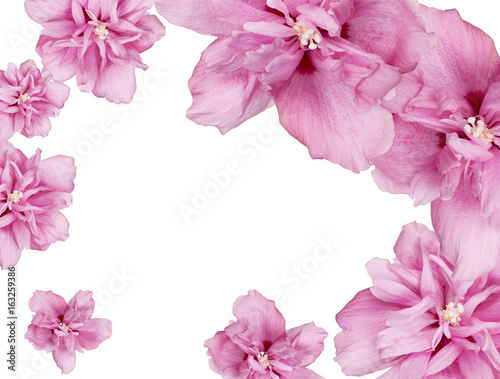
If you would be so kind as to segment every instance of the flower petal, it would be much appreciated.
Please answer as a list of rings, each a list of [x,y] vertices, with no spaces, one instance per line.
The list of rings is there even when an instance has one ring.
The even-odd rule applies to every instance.
[[[277,103],[281,123],[290,134],[308,147],[311,157],[319,159],[324,158],[329,160],[355,172],[367,169],[370,165],[369,160],[378,155],[385,153],[390,147],[394,134],[394,125],[391,112],[376,106],[365,112],[358,109],[355,104],[355,95],[353,89],[336,82],[328,73],[314,69],[310,71],[298,71],[292,78],[291,82]]]

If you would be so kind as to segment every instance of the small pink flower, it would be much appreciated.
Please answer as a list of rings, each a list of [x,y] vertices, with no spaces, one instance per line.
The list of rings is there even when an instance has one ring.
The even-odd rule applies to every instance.
[[[390,113],[379,106],[380,99],[400,81],[400,74],[414,69],[421,54],[433,46],[434,38],[426,33],[424,22],[418,14],[418,2],[414,0],[340,0],[334,1],[298,0],[157,0],[157,8],[160,14],[175,24],[218,37],[204,52],[189,82],[193,103],[187,114],[190,119],[201,125],[215,125],[223,134],[275,104],[282,124],[288,132],[306,146],[313,158],[324,158],[356,172],[369,168],[369,158],[385,153],[390,147],[393,137],[394,124]]]
[[[245,296],[240,297],[234,302],[233,313],[237,320],[205,342],[210,358],[210,368],[225,379],[297,379],[301,378],[314,379],[323,378],[306,367],[315,361],[324,349],[323,341],[327,335],[326,331],[311,323],[288,330],[285,329],[285,320],[280,312],[276,308],[274,302],[263,297],[259,292],[252,290]]]
[[[14,266],[19,260],[23,249],[46,250],[52,243],[68,239],[68,221],[60,211],[70,205],[72,201],[73,182],[76,170],[73,158],[62,156],[57,156],[41,161],[41,151],[37,150],[36,154],[29,159],[19,150],[15,148],[7,141],[0,141],[0,267],[4,269]]]
[[[392,193],[405,193],[414,198],[416,205],[431,203],[433,225],[441,240],[443,254],[455,267],[455,277],[465,280],[473,280],[494,268],[500,255],[500,114],[500,58],[493,41],[486,33],[461,19],[457,10],[444,11],[420,6],[428,21],[429,29],[437,35],[437,46],[423,56],[416,71],[406,74],[396,89],[394,98],[384,101],[384,106],[393,111],[396,127],[393,145],[387,153],[372,160],[376,167],[373,175],[379,187]]]
[[[143,63],[140,54],[149,48],[165,35],[165,28],[156,16],[148,14],[148,10],[155,4],[153,0],[25,0],[25,7],[29,16],[44,27],[37,46],[37,52],[42,58],[45,72],[53,75],[54,80],[65,81],[76,75],[77,84],[83,92],[92,92],[99,97],[104,97],[109,101],[120,103],[127,103],[131,101],[136,89],[135,68],[147,69],[148,66]]]
[[[69,87],[61,83],[54,83],[47,77],[42,76],[34,61],[28,59],[18,69],[13,63],[9,63],[7,71],[0,71],[0,140],[7,140],[13,136],[16,131],[27,137],[40,136],[47,136],[51,128],[49,117],[57,116],[69,96]]]
[[[394,248],[396,256],[394,263],[376,258],[369,262],[366,267],[373,281],[373,286],[358,293],[335,318],[343,331],[334,338],[337,351],[336,359],[347,376],[360,376],[390,368],[381,378],[387,379],[454,378],[500,378],[500,342],[499,338],[500,324],[498,314],[500,303],[500,273],[499,269],[474,281],[460,281],[452,277],[453,265],[440,255],[440,244],[435,234],[422,225],[413,223],[405,226]]]
[[[79,291],[68,303],[60,296],[55,294],[51,291],[35,291],[29,302],[29,307],[35,314],[25,336],[33,345],[35,349],[51,352],[57,365],[61,369],[63,374],[68,374],[75,368],[76,360],[76,351],[93,350],[112,335],[112,322],[106,319],[92,318],[95,303],[91,291]]]

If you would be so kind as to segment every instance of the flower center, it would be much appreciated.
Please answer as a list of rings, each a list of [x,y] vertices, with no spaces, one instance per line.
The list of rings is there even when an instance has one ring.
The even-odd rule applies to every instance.
[[[259,362],[263,364],[267,367],[271,366],[270,365],[267,353],[261,352],[260,352],[258,356],[258,358]]]
[[[59,325],[59,329],[63,331],[67,332],[69,331],[69,327],[63,323],[60,323]]]
[[[9,195],[9,200],[15,205],[19,204],[23,196],[23,193],[17,190],[15,190],[10,194]]]
[[[478,116],[476,117],[470,117],[467,119],[467,123],[464,128],[466,132],[476,138],[487,139],[489,143],[493,142],[494,135],[490,131],[487,127],[483,117]]]
[[[318,48],[318,44],[320,43],[322,39],[321,35],[317,33],[313,30],[307,27],[301,26],[299,22],[295,22],[295,25],[293,26],[293,30],[296,31],[302,48],[307,48],[311,50],[314,50]]]
[[[28,94],[21,94],[19,98],[22,102],[25,102],[29,100],[30,99],[30,95]]]
[[[109,33],[109,32],[106,26],[102,24],[97,25],[99,26],[94,27],[94,33],[100,38],[98,39],[104,40],[108,37]]]
[[[460,315],[464,312],[464,308],[462,304],[460,303],[455,304],[454,302],[450,302],[447,306],[446,304],[446,309],[441,312],[444,321],[449,323],[453,326],[457,326],[461,320]]]

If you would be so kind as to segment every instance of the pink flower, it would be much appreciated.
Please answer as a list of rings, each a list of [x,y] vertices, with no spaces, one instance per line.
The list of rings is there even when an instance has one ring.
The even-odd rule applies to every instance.
[[[22,249],[46,250],[52,242],[63,241],[68,238],[69,223],[60,211],[70,205],[72,200],[73,181],[75,177],[75,167],[73,158],[62,156],[57,156],[41,161],[41,151],[37,150],[36,154],[29,159],[19,150],[15,148],[8,142],[0,140],[0,267],[4,269],[13,266],[19,261]]]
[[[285,329],[285,320],[280,312],[276,308],[274,302],[263,297],[259,292],[252,290],[245,296],[240,297],[234,302],[233,313],[237,320],[205,342],[210,358],[210,368],[225,379],[302,379],[319,379],[323,378],[306,367],[315,361],[324,349],[323,341],[327,335],[326,331],[311,323],[288,330]]]
[[[148,14],[148,10],[153,6],[155,0],[25,0],[25,7],[29,16],[44,27],[37,46],[37,52],[42,58],[45,72],[53,75],[55,81],[65,81],[76,75],[77,84],[83,92],[92,92],[97,96],[118,103],[131,101],[136,89],[135,68],[147,69],[148,66],[143,63],[140,54],[149,48],[165,35],[165,28],[156,16]]]
[[[365,266],[373,280],[373,287],[359,292],[335,318],[343,331],[334,338],[337,351],[336,360],[346,375],[364,375],[391,367],[389,371],[380,377],[385,379],[454,378],[500,378],[500,324],[498,314],[500,303],[500,272],[497,270],[474,281],[459,281],[452,277],[453,266],[440,255],[440,244],[435,234],[422,225],[414,223],[405,226],[394,248],[396,255],[394,263],[376,257]]]
[[[69,97],[69,87],[61,83],[51,82],[50,78],[42,76],[34,61],[28,59],[18,69],[13,63],[9,63],[7,71],[0,71],[0,140],[7,140],[13,136],[16,131],[27,137],[40,136],[47,136],[51,127],[49,117],[54,117],[58,115],[60,110]]]
[[[186,0],[181,2],[172,0],[157,0],[157,10],[170,22],[219,37],[204,52],[189,83],[193,98],[193,104],[187,113],[189,118],[198,124],[215,126],[225,133],[276,103],[281,123],[291,135],[307,146],[312,158],[325,158],[356,172],[370,167],[369,158],[382,154],[389,149],[393,136],[394,125],[390,113],[379,107],[379,100],[399,82],[400,74],[414,69],[421,54],[432,46],[434,38],[426,33],[421,19],[416,13],[418,5],[416,0],[347,0],[331,1],[309,0]]]
[[[395,113],[396,133],[393,147],[383,156],[372,159],[376,167],[373,175],[380,189],[394,193],[406,193],[415,199],[416,205],[431,202],[433,225],[441,239],[444,256],[455,266],[455,277],[465,280],[472,280],[486,273],[495,267],[500,251],[500,180],[500,92],[499,57],[492,39],[479,29],[463,21],[456,10],[442,11],[422,6],[422,11],[428,19],[430,28],[437,36],[437,46],[422,57],[418,69],[406,75],[396,90],[396,96],[383,104]]]
[[[55,294],[51,291],[35,291],[29,302],[30,310],[36,313],[33,317],[25,336],[33,345],[35,349],[51,352],[57,365],[61,369],[63,374],[68,374],[75,368],[76,360],[76,351],[93,350],[112,335],[112,325],[110,320],[98,318],[92,318],[95,303],[91,291],[79,291],[68,303],[60,296]]]

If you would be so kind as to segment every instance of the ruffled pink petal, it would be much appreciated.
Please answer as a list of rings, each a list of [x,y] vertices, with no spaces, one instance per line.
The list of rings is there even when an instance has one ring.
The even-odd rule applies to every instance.
[[[0,140],[9,140],[14,134],[16,132],[14,124],[14,115],[1,112],[0,115]]]
[[[380,1],[354,0],[355,12],[342,28],[342,36],[367,51],[379,55],[388,64],[400,68],[402,72],[408,72],[415,68],[421,56],[435,45],[435,37],[427,33],[425,29],[425,22],[418,12],[418,2],[414,0],[398,0]]]
[[[473,280],[485,274],[494,268],[500,254],[500,233],[496,233],[489,223],[489,219],[480,215],[480,203],[469,188],[462,182],[455,192],[455,196],[450,200],[444,201],[440,199],[434,200],[431,205],[431,212],[433,225],[441,241],[443,255],[455,266],[454,277],[459,280]]]
[[[490,366],[479,357],[473,352],[465,350],[461,354],[458,358],[458,364],[460,368],[461,373],[465,379],[474,379],[478,378],[485,379],[492,379],[496,378]]]
[[[219,20],[210,12],[209,8],[210,0],[186,0],[181,2],[168,0],[156,0],[156,8],[159,14],[169,21],[170,23],[188,28],[202,34],[207,34],[219,36],[222,35],[230,35],[231,31],[235,29],[235,26]]]
[[[426,204],[440,196],[439,189],[442,179],[435,164],[436,157],[443,147],[444,141],[444,135],[415,123],[409,123],[402,120],[399,116],[395,115],[395,136],[392,146],[386,154],[373,158],[372,163],[376,166],[371,175],[381,190],[397,194],[410,194],[417,204]]]
[[[314,69],[310,71],[298,71],[293,77],[289,85],[276,105],[280,116],[280,122],[290,134],[308,147],[311,156],[318,159],[325,158],[355,172],[367,169],[370,165],[369,160],[378,155],[385,153],[390,147],[394,134],[394,125],[391,113],[379,107],[374,107],[370,110],[365,112],[358,109],[355,104],[355,95],[353,89],[336,82],[328,72],[324,72]]]
[[[51,291],[40,291],[36,290],[29,301],[29,306],[32,311],[38,314],[41,314],[46,316],[50,319],[56,320],[62,318],[66,310],[67,304],[65,300],[60,296],[55,294]]]
[[[57,241],[65,241],[69,236],[69,223],[64,215],[58,211],[53,211],[37,215],[36,220],[38,229],[37,233],[33,238],[31,242],[31,249],[44,251],[53,243]]]
[[[278,378],[291,379],[323,379],[325,378],[321,376],[313,371],[306,368],[294,368],[293,371],[277,370],[274,371],[278,372],[281,376],[276,377]],[[276,378],[271,378],[274,379]]]
[[[341,367],[344,374],[358,376],[364,375],[384,369],[393,365],[395,361],[391,360],[385,361],[381,359],[376,343],[377,337],[380,332],[386,328],[385,324],[386,312],[390,310],[398,310],[403,307],[392,304],[386,303],[373,296],[369,289],[365,289],[357,294],[344,308],[336,317],[337,322],[343,331],[335,336],[335,345],[337,354],[335,360]]]
[[[49,352],[53,350],[56,346],[53,338],[54,334],[52,329],[45,328],[39,327],[33,324],[30,324],[26,333],[25,334],[25,338],[29,340],[33,345],[35,349],[40,350],[44,350]]]
[[[456,9],[444,11],[433,8],[429,8],[422,5],[421,11],[428,21],[429,29],[435,33],[437,37],[436,47],[423,56],[419,63],[420,68],[425,74],[425,81],[427,85],[439,88],[453,88],[456,93],[464,97],[474,94],[484,95],[499,57],[492,39],[480,29],[462,20]],[[473,60],[469,57],[479,57]]]
[[[39,167],[39,171],[40,185],[59,191],[71,193],[74,187],[74,181],[76,177],[76,169],[74,159],[70,157],[58,155],[41,161]]]
[[[269,95],[254,75],[250,71],[242,69],[232,73],[206,73],[207,64],[201,59],[194,71],[193,75],[189,82],[189,87],[193,97],[193,104],[187,112],[187,117],[198,124],[216,126],[223,133],[227,132],[252,117],[260,113],[273,104]]]
[[[76,336],[77,342],[83,349],[87,350],[91,350],[96,348],[104,341],[111,337],[112,333],[112,325],[111,321],[107,319],[97,318],[93,318],[85,321],[84,325],[77,328],[78,336]]]
[[[57,349],[52,351],[53,357],[58,367],[62,370],[62,374],[67,374],[74,370],[76,363],[76,354],[75,350],[61,349]]]
[[[217,332],[215,336],[205,342],[204,346],[208,349],[207,353],[210,357],[209,364],[211,370],[228,378],[237,378],[240,373],[240,365],[246,360],[247,356],[246,352],[244,351],[231,341],[231,339],[222,332]]]
[[[493,148],[489,151],[493,154],[493,158],[483,163],[481,179],[481,191],[479,196],[481,208],[481,216],[489,217],[500,209],[500,150],[496,148]]]
[[[225,22],[233,25],[233,30],[248,22],[263,21],[282,23],[283,21],[283,15],[276,14],[269,11],[270,10],[265,1],[255,0],[209,0],[209,11],[215,16],[217,20]]]
[[[274,301],[269,300],[253,289],[246,296],[242,296],[236,299],[233,308],[233,313],[237,320],[246,324],[247,328],[247,332],[251,334],[256,340],[263,342],[267,341],[272,343],[285,333],[285,319],[276,307]]]
[[[73,311],[81,312],[87,315],[86,319],[90,318],[94,312],[95,301],[92,297],[92,291],[78,291],[68,303],[69,308]]]
[[[107,101],[118,103],[129,103],[132,101],[136,88],[135,67],[127,64],[121,65],[115,63],[111,63],[106,66],[103,71],[99,73],[92,91],[97,97],[105,97]]]
[[[300,366],[305,367],[313,363],[322,352],[324,348],[324,340],[329,334],[323,329],[318,327],[312,322],[301,326],[293,328],[287,331],[287,339],[293,348],[300,352]]]
[[[27,13],[31,19],[40,24],[44,23],[52,19],[64,19],[69,14],[71,14],[71,1],[67,0],[26,0],[24,5]]]
[[[18,262],[20,258],[22,249],[24,248],[24,246],[20,247],[17,243],[11,226],[0,228],[0,268],[5,269],[15,266]]]

